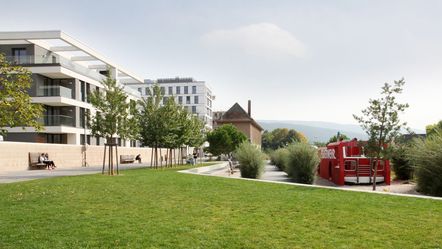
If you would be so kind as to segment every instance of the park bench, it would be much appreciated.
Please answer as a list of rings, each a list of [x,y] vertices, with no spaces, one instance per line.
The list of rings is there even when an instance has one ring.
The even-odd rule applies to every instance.
[[[134,163],[135,159],[135,155],[120,155],[120,162],[121,164],[128,163]]]
[[[39,158],[41,154],[45,154],[46,153],[36,152],[29,152],[29,168],[32,169],[42,169],[46,168],[46,164],[42,162],[39,162]]]

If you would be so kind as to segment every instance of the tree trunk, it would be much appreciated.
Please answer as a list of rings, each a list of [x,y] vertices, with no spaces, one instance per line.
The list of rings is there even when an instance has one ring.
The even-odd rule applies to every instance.
[[[154,148],[152,146],[151,151],[151,159],[150,163],[151,169],[154,165],[153,164]]]
[[[173,149],[174,159],[174,164],[177,165],[176,154],[176,149],[177,148]]]
[[[158,163],[158,149],[156,145],[155,148],[155,168],[157,169],[159,164]]]
[[[373,191],[376,191],[376,180],[378,167],[379,159],[379,153],[378,151],[375,161],[374,169],[373,182]]]
[[[170,153],[169,153],[170,167],[174,166],[173,165],[173,157],[172,148],[169,149]]]
[[[160,148],[159,152],[160,150],[160,166],[162,169],[163,165],[163,159],[162,152],[162,148]]]

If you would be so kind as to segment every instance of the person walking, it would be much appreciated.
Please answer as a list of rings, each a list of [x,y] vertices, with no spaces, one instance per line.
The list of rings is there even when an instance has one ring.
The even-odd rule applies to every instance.
[[[198,156],[197,150],[194,149],[193,154],[193,165],[196,165],[197,160]]]

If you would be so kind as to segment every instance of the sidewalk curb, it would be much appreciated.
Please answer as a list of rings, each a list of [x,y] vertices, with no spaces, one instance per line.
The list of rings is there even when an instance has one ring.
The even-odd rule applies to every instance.
[[[296,186],[314,188],[326,189],[346,191],[358,192],[374,194],[388,195],[404,197],[408,197],[426,199],[430,199],[435,200],[442,201],[442,197],[427,196],[396,193],[364,190],[356,189],[342,188],[329,186],[325,186],[305,184],[288,182],[282,182],[266,180],[245,178],[235,178],[227,176],[222,176],[206,174],[202,173],[216,169],[220,169],[226,167],[228,163],[221,163],[214,165],[192,169],[177,171],[177,172],[186,174],[190,174],[207,176],[224,178],[240,180],[245,180],[250,181],[271,183],[278,184],[282,184]]]

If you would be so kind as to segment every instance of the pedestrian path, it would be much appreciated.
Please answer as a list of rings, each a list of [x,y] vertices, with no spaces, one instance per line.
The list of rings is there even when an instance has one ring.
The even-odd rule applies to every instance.
[[[52,177],[69,176],[102,173],[102,165],[100,166],[74,167],[68,168],[57,168],[53,170],[42,169],[40,170],[28,170],[10,171],[0,172],[0,183],[8,183],[24,181],[46,178]],[[119,170],[133,169],[137,168],[150,167],[148,164],[124,164],[119,166]],[[116,166],[114,166],[115,172],[116,170]],[[106,166],[105,171],[106,173],[107,168]]]
[[[239,169],[235,169],[234,173],[230,174],[228,170],[228,164],[226,163],[218,164],[214,166],[209,166],[212,168],[202,167],[195,171],[194,169],[178,171],[184,173],[207,175],[221,177],[246,180],[276,183],[294,185],[307,187],[322,188],[341,190],[352,191],[393,195],[413,197],[442,200],[440,197],[425,196],[417,192],[414,184],[406,183],[398,181],[393,181],[391,185],[378,184],[376,191],[372,191],[372,185],[351,185],[339,186],[325,179],[317,177],[313,185],[296,183],[289,178],[285,172],[281,171],[276,167],[267,162],[265,166],[265,170],[260,179],[241,178]]]

